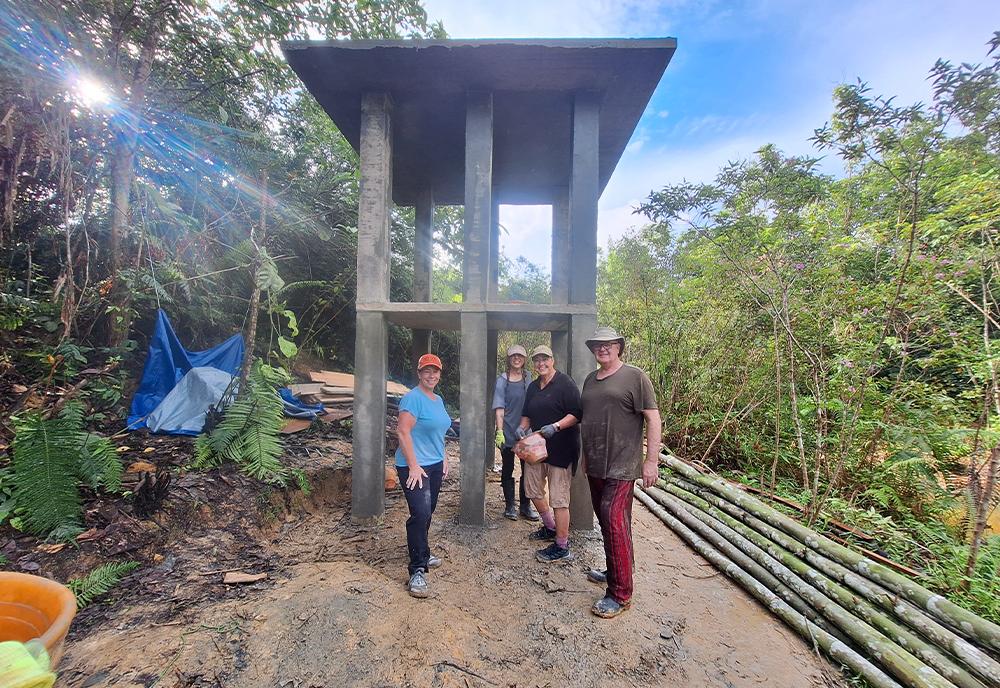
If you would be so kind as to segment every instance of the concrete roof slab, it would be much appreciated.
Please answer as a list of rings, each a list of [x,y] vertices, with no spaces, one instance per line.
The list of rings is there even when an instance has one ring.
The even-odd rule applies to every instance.
[[[499,203],[552,203],[568,185],[570,173],[572,105],[575,92],[596,91],[601,99],[599,179],[603,191],[676,47],[674,38],[657,39],[483,40],[295,41],[282,44],[288,63],[357,151],[360,141],[360,105],[363,92],[388,92],[394,101],[394,201],[399,205],[413,205],[419,193],[430,187],[438,204],[463,204],[464,198],[465,93],[473,90],[494,92],[494,189]]]

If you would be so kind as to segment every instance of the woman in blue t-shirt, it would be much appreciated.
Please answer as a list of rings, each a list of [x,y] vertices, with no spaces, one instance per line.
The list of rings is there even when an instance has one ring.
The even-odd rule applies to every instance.
[[[406,525],[409,556],[409,577],[408,588],[410,595],[421,598],[428,597],[429,591],[426,576],[428,570],[441,564],[441,559],[430,555],[428,539],[429,528],[443,479],[448,475],[448,464],[445,454],[444,437],[452,422],[441,399],[434,391],[441,378],[442,362],[435,354],[424,354],[418,361],[419,385],[400,399],[397,431],[399,444],[395,455],[397,471],[410,512]]]

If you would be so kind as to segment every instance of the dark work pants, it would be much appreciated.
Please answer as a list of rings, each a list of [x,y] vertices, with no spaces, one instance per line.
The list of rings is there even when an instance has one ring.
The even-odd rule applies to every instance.
[[[594,511],[598,518],[604,542],[607,568],[607,595],[623,605],[631,600],[633,592],[633,580],[634,554],[631,527],[631,518],[634,480],[601,479],[588,476]]]
[[[428,477],[422,480],[422,486],[408,489],[406,483],[410,472],[408,467],[396,467],[401,487],[408,504],[410,515],[406,522],[407,540],[409,555],[408,573],[411,575],[420,569],[427,573],[430,554],[428,536],[432,515],[436,507],[443,478],[443,461],[422,468]]]
[[[500,448],[502,461],[501,484],[506,505],[512,504],[515,500],[515,495],[513,474],[516,457],[512,448]],[[521,459],[521,474],[519,484],[520,504],[521,508],[526,508],[531,501],[525,497],[524,486],[524,461]]]

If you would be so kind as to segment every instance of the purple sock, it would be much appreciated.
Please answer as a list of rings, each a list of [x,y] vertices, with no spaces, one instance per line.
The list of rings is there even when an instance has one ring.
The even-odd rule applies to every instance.
[[[543,512],[539,514],[543,523],[545,527],[551,530],[555,530],[556,527],[555,522],[554,515],[551,509],[550,510]]]
[[[563,538],[555,537],[555,542],[558,546],[564,549],[567,549],[569,540],[568,537]]]

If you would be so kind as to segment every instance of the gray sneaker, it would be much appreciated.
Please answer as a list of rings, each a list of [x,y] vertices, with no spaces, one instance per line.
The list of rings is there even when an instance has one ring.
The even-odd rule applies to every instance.
[[[594,583],[601,584],[605,584],[607,581],[607,571],[602,571],[594,569],[590,569],[587,574],[587,580]]]
[[[425,598],[429,596],[429,588],[424,571],[419,569],[411,575],[407,586],[410,596],[417,598]]]
[[[430,555],[427,563],[429,568],[433,569],[438,567],[442,565],[442,561],[438,556]]]

